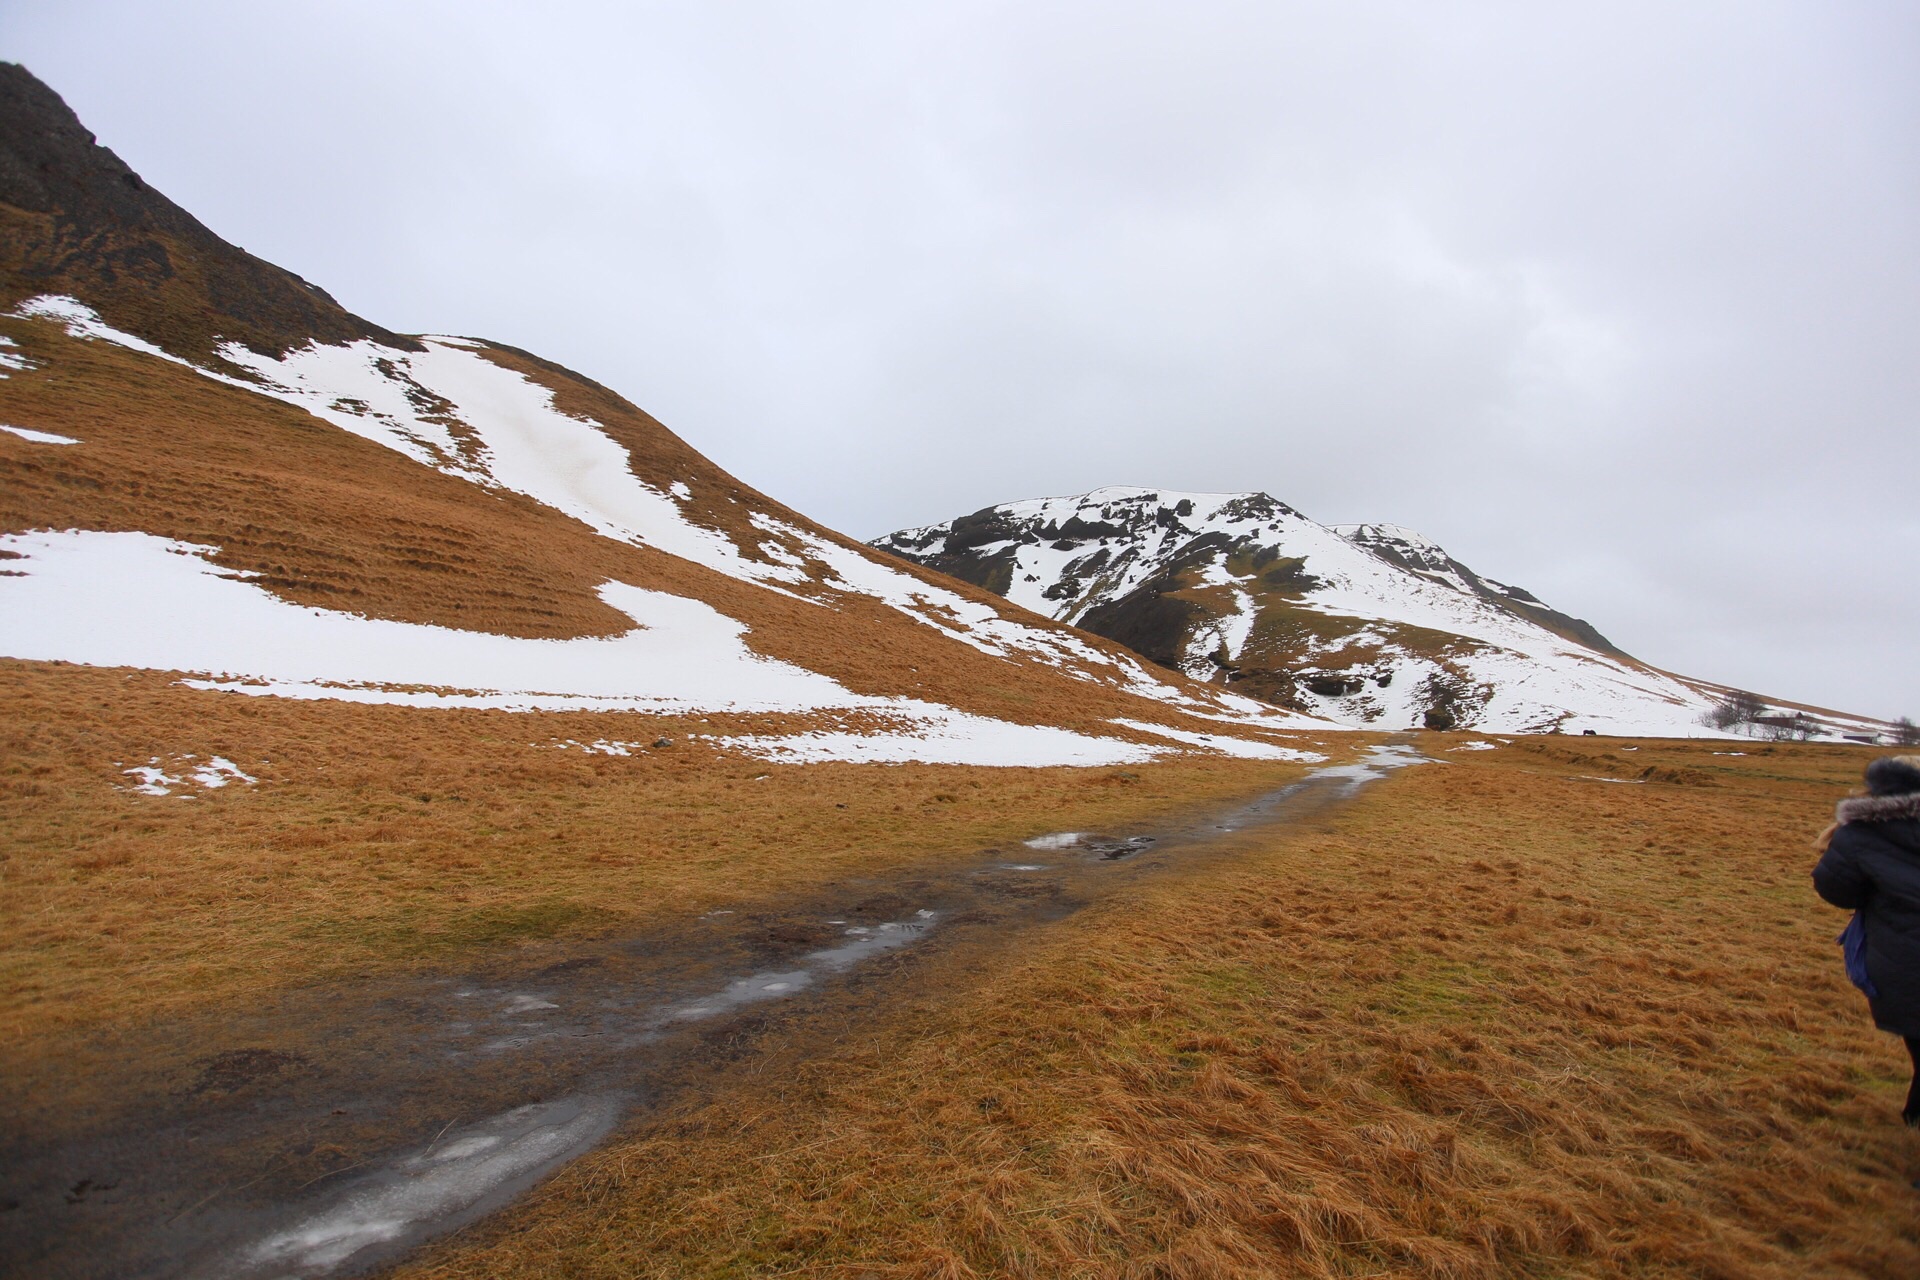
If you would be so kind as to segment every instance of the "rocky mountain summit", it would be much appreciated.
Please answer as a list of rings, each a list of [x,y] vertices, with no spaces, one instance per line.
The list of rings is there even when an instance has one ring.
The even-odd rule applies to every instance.
[[[1589,623],[1555,610],[1525,590],[1480,575],[1419,534],[1388,524],[1322,526],[1267,493],[1211,494],[1114,487],[1079,495],[1014,502],[876,539],[872,545],[995,592],[1038,613],[1123,643],[1158,664],[1275,704],[1360,728],[1465,727],[1511,732],[1580,731],[1682,735],[1701,732],[1700,716],[1725,690],[1655,670],[1622,652]]]

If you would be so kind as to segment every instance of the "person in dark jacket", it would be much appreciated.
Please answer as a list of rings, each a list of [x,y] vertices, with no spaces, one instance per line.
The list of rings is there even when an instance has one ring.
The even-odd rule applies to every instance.
[[[1902,1115],[1909,1127],[1920,1127],[1920,754],[1877,758],[1866,769],[1867,794],[1841,801],[1813,878],[1818,895],[1835,906],[1859,912],[1864,931],[1870,1010],[1877,1028],[1903,1037],[1916,1071]]]

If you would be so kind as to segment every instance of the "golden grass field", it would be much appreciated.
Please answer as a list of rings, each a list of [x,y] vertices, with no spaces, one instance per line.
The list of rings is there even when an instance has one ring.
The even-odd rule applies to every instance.
[[[768,765],[687,737],[780,727],[772,718],[438,711],[192,692],[158,674],[0,661],[0,831],[0,1057],[48,1051],[102,1023],[242,1000],[266,988],[333,977],[455,963],[479,950],[563,935],[633,929],[726,905],[798,895],[838,876],[900,868],[1061,827],[1123,825],[1163,811],[1255,793],[1301,773],[1303,767],[1195,758],[1138,769],[1002,769],[923,766]],[[123,768],[186,755],[228,757],[260,782],[156,797],[134,794]],[[608,738],[650,743],[665,735],[674,747],[609,757],[551,745]]]
[[[1910,1276],[1919,1273],[1920,1141],[1896,1126],[1905,1055],[1869,1026],[1830,941],[1842,921],[1810,894],[1811,839],[1871,753],[1866,748],[1657,743],[1525,738],[1500,751],[1450,751],[1462,734],[1418,737],[1447,763],[1402,771],[1326,816],[1173,867],[991,952],[933,953],[857,1035],[792,1025],[497,1219],[427,1251],[407,1276]],[[694,742],[622,759],[531,744],[732,728],[715,721],[404,710],[193,693],[143,673],[0,663],[8,704],[0,896],[5,1055],[18,1069],[40,1068],[101,1028],[189,1014],[343,976],[451,968],[542,940],[636,930],[723,904],[772,904],[836,877],[950,863],[1042,829],[1126,827],[1258,792],[1304,768],[1195,759],[1119,771],[762,765]],[[188,750],[228,755],[262,780],[185,800],[128,794],[117,766]],[[1362,746],[1358,737],[1321,743],[1341,757]]]
[[[1436,759],[1304,820],[1119,868],[1076,914],[994,933],[955,926],[810,1022],[804,1002],[715,1030],[727,1043],[661,1075],[665,1099],[514,1206],[417,1254],[394,1273],[415,1280],[826,1278],[1206,1280],[1212,1277],[1920,1277],[1920,1138],[1897,1125],[1905,1053],[1871,1028],[1832,943],[1842,919],[1810,892],[1811,840],[1872,753],[1853,747],[1518,739],[1494,751],[1459,750],[1476,735],[1421,734]],[[205,1062],[195,1030],[276,998],[494,966],[670,929],[721,906],[770,915],[839,881],[977,866],[987,850],[1049,829],[1127,830],[1227,806],[1300,776],[1308,767],[1191,756],[1123,770],[768,765],[717,748],[711,736],[815,727],[803,718],[432,711],[191,692],[165,673],[0,661],[0,1080],[12,1082],[15,1127],[80,1132],[152,1100],[111,1090]],[[1037,661],[1004,662],[857,593],[782,596],[645,546],[621,544],[532,499],[443,474],[279,402],[45,321],[2,316],[0,330],[27,360],[0,384],[8,423],[79,439],[57,448],[0,433],[0,530],[135,530],[217,547],[211,558],[291,603],[535,639],[616,633],[632,623],[597,594],[612,579],[705,601],[750,628],[754,648],[868,693],[912,696],[991,716],[1115,735],[1114,716],[1181,719],[1176,709]],[[362,334],[367,326],[193,233],[112,232],[70,254],[51,215],[0,209],[0,249],[21,269],[59,249],[68,264],[33,287],[71,287],[180,353],[211,360],[217,333],[262,343]],[[755,546],[754,510],[855,547],[733,479],[625,399],[532,355],[496,348],[486,356],[551,388],[561,411],[594,417],[655,489],[685,481],[691,518]],[[1284,649],[1347,630],[1278,593],[1252,648],[1275,692]],[[258,783],[140,796],[128,768],[232,759]],[[982,590],[907,568],[940,589],[1048,630]],[[1372,737],[1302,734],[1293,740],[1346,760]],[[596,756],[579,742],[672,743]],[[304,1028],[327,1049],[338,1023]]]
[[[1503,751],[1446,753],[1459,736],[1422,735],[1449,763],[1401,773],[1323,821],[1243,840],[1231,857],[1196,858],[991,952],[934,949],[855,1035],[791,1024],[498,1219],[430,1250],[405,1271],[418,1276],[1920,1276],[1916,1140],[1894,1124],[1905,1058],[1869,1026],[1830,941],[1841,921],[1809,892],[1810,840],[1866,759],[1861,748],[1774,746],[1717,756],[1711,744],[1523,740]],[[43,1080],[93,1038],[345,978],[450,970],[526,947],[644,930],[721,906],[773,906],[839,878],[953,864],[1042,829],[1121,829],[1248,796],[1301,774],[1302,767],[1192,757],[1130,770],[771,766],[718,750],[699,736],[806,726],[770,718],[440,712],[192,693],[164,674],[1,661],[0,682],[0,1075]],[[752,623],[755,646],[870,692],[908,693],[1019,721],[1115,732],[1106,717],[1167,709],[1030,664],[1016,670],[867,600],[823,610],[606,538],[533,503],[441,476],[286,408],[127,352],[9,321],[43,368],[7,383],[23,421],[88,441],[55,454],[0,439],[0,520],[7,528],[136,528],[207,543],[291,601],[537,637],[619,629],[592,587],[611,576],[703,598]],[[732,482],[624,401],[509,352],[500,354],[610,425],[646,474],[694,473],[718,521]],[[125,767],[224,754],[261,781],[181,798],[132,795]],[[554,744],[664,736],[672,748],[601,757]],[[1299,737],[1343,758],[1368,738]]]
[[[1842,920],[1811,895],[1809,841],[1870,754],[1859,748],[1772,746],[1720,757],[1712,744],[1645,743],[1631,753],[1563,739],[1522,743],[1401,772],[1307,829],[1276,832],[1101,904],[992,959],[937,964],[877,1029],[773,1042],[734,1066],[711,1098],[677,1107],[571,1167],[519,1206],[400,1269],[409,1280],[493,1277],[1911,1276],[1920,1273],[1920,1140],[1896,1123],[1906,1061],[1897,1041],[1872,1031],[1831,942]],[[1687,781],[1610,782],[1652,769]]]

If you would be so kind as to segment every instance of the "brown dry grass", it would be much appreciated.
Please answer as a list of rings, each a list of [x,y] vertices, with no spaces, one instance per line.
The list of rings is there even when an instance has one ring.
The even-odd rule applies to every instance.
[[[770,765],[717,751],[696,736],[796,727],[761,718],[435,711],[191,692],[158,674],[0,661],[0,1015],[0,1056],[60,1051],[61,1043],[107,1020],[164,1015],[197,1003],[231,1003],[275,985],[457,961],[474,950],[579,931],[635,928],[721,906],[793,896],[840,876],[958,856],[1063,824],[1112,825],[1173,805],[1260,791],[1300,768],[1193,759],[1134,770]],[[261,782],[159,798],[131,793],[123,768],[188,754],[229,757]],[[652,742],[665,734],[676,745],[623,758],[552,748],[554,740]]]
[[[406,1277],[1018,1276],[1909,1276],[1920,1273],[1913,1177],[1920,1144],[1895,1123],[1905,1055],[1870,1029],[1830,941],[1839,921],[1810,895],[1807,841],[1865,759],[1846,748],[1761,748],[1736,759],[1696,746],[1647,743],[1638,752],[1501,750],[1404,773],[1314,829],[1253,841],[1242,854],[1109,901],[1013,956],[968,959],[963,996],[940,997],[941,973],[887,1024],[848,1042],[777,1047],[739,1067],[720,1098],[682,1108],[568,1170],[521,1208],[404,1270]],[[1593,761],[1691,773],[1692,784],[1592,782]]]

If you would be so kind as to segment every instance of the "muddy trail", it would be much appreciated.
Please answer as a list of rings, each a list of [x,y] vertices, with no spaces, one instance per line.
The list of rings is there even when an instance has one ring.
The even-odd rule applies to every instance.
[[[772,910],[719,912],[639,935],[518,949],[511,959],[453,974],[351,982],[289,993],[257,1008],[139,1029],[78,1049],[53,1078],[10,1082],[7,1116],[0,1120],[0,1275],[44,1278],[323,1277],[365,1274],[498,1209],[623,1126],[712,1084],[727,1065],[784,1037],[846,1034],[908,992],[927,958],[984,954],[1146,876],[1167,874],[1202,857],[1230,855],[1237,833],[1305,820],[1418,755],[1405,745],[1387,745],[1227,811],[1123,834],[1057,832],[932,872],[843,881]]]

